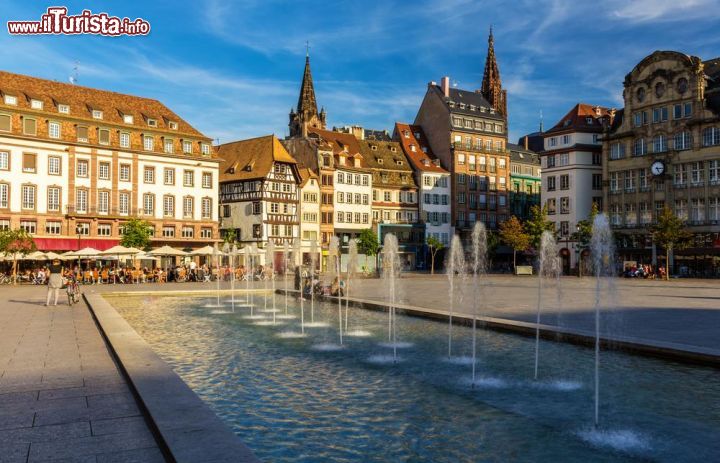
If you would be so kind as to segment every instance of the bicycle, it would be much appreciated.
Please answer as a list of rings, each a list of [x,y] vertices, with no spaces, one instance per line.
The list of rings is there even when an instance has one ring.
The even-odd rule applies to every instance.
[[[75,303],[80,302],[80,289],[79,285],[75,279],[71,277],[67,284],[66,291],[68,299],[68,305],[71,306]]]

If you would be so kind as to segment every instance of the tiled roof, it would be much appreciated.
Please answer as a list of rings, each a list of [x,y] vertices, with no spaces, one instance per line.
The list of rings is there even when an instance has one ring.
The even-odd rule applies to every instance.
[[[603,125],[599,119],[604,118],[611,123],[611,109],[582,103],[578,103],[554,126],[544,133],[547,134],[555,132],[573,131],[602,132]],[[599,113],[595,110],[599,108]]]
[[[272,168],[274,161],[295,164],[295,160],[274,135],[266,136],[223,144],[218,147],[218,154],[222,161],[220,167],[220,182],[265,178]]]
[[[513,162],[520,163],[533,164],[540,165],[540,159],[539,154],[523,147],[525,146],[508,143],[507,148],[510,152],[510,161]]]
[[[282,140],[281,142],[290,155],[298,162],[299,166],[307,168],[316,173],[319,173],[318,159],[317,155],[318,141],[314,139],[310,139],[298,137]]]
[[[58,109],[59,104],[69,105],[70,109],[69,118],[92,121],[96,124],[100,123],[115,124],[127,127],[134,127],[140,130],[186,134],[208,141],[211,140],[201,133],[159,101],[152,99],[64,83],[23,75],[0,71],[0,93],[16,96],[18,100],[18,108],[55,116],[59,116]],[[31,99],[43,101],[43,110],[31,109]],[[92,118],[93,110],[102,110],[102,120]],[[127,124],[124,120],[125,115],[133,115],[133,124]],[[156,121],[157,127],[148,126],[148,118]],[[177,123],[177,129],[170,129],[170,122]],[[0,107],[8,107],[1,99]]]
[[[446,105],[451,113],[472,116],[479,116],[492,119],[502,120],[503,116],[496,111],[491,112],[491,105],[479,91],[474,91],[464,90],[452,87],[449,90],[449,97],[445,97],[441,87],[436,84],[433,88]]]
[[[312,138],[316,136],[319,142],[327,143],[332,150],[334,155],[342,154],[354,158],[359,157],[360,161],[360,167],[366,167],[360,148],[359,141],[355,136],[351,134],[332,131],[308,127],[308,136]]]
[[[440,173],[448,173],[448,171],[442,168],[438,160],[431,151],[428,141],[422,129],[419,125],[413,125],[402,123],[396,123],[394,138],[398,140],[405,154],[409,161],[416,170]],[[411,149],[414,145],[415,150]]]
[[[306,167],[301,167],[300,169],[299,167],[300,183],[299,187],[304,187],[308,181],[312,178],[317,180],[318,176],[310,169]]]
[[[374,170],[373,179],[373,185],[398,187],[405,188],[416,188],[413,176],[413,171],[399,143],[391,141],[359,140],[361,153],[364,157],[367,167]]]

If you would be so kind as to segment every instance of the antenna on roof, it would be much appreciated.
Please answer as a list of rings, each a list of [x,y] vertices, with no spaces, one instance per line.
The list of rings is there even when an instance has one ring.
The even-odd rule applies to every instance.
[[[539,130],[542,134],[543,130],[543,113],[541,108],[540,113],[540,123]]]
[[[69,75],[69,80],[72,85],[76,85],[78,81],[78,69],[79,63],[77,60],[74,62],[73,73],[70,77]]]
[[[219,137],[215,139],[216,143],[216,146],[219,146],[220,144],[220,139]]]

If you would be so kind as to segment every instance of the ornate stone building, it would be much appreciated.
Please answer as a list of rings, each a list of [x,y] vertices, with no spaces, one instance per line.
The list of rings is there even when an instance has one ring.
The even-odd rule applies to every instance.
[[[291,109],[289,116],[289,130],[290,138],[301,137],[307,137],[308,133],[308,128],[313,128],[326,129],[326,114],[323,108],[318,112],[311,71],[309,56],[306,56],[305,66],[298,101],[297,108]]]
[[[689,225],[694,237],[690,247],[676,253],[670,264],[678,273],[701,276],[720,276],[720,58],[704,61],[700,58],[673,51],[656,51],[639,62],[625,78],[623,95],[625,106],[604,136],[603,147],[604,207],[618,236],[618,253],[621,260],[664,265],[664,253],[653,242],[650,229],[663,207],[668,206]]]

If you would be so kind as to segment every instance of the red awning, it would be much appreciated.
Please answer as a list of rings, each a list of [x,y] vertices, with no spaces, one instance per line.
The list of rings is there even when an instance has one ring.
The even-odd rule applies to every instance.
[[[75,251],[87,247],[91,247],[101,251],[108,249],[119,244],[119,240],[115,239],[82,239],[78,240],[77,238],[33,238],[37,248],[41,251]]]

